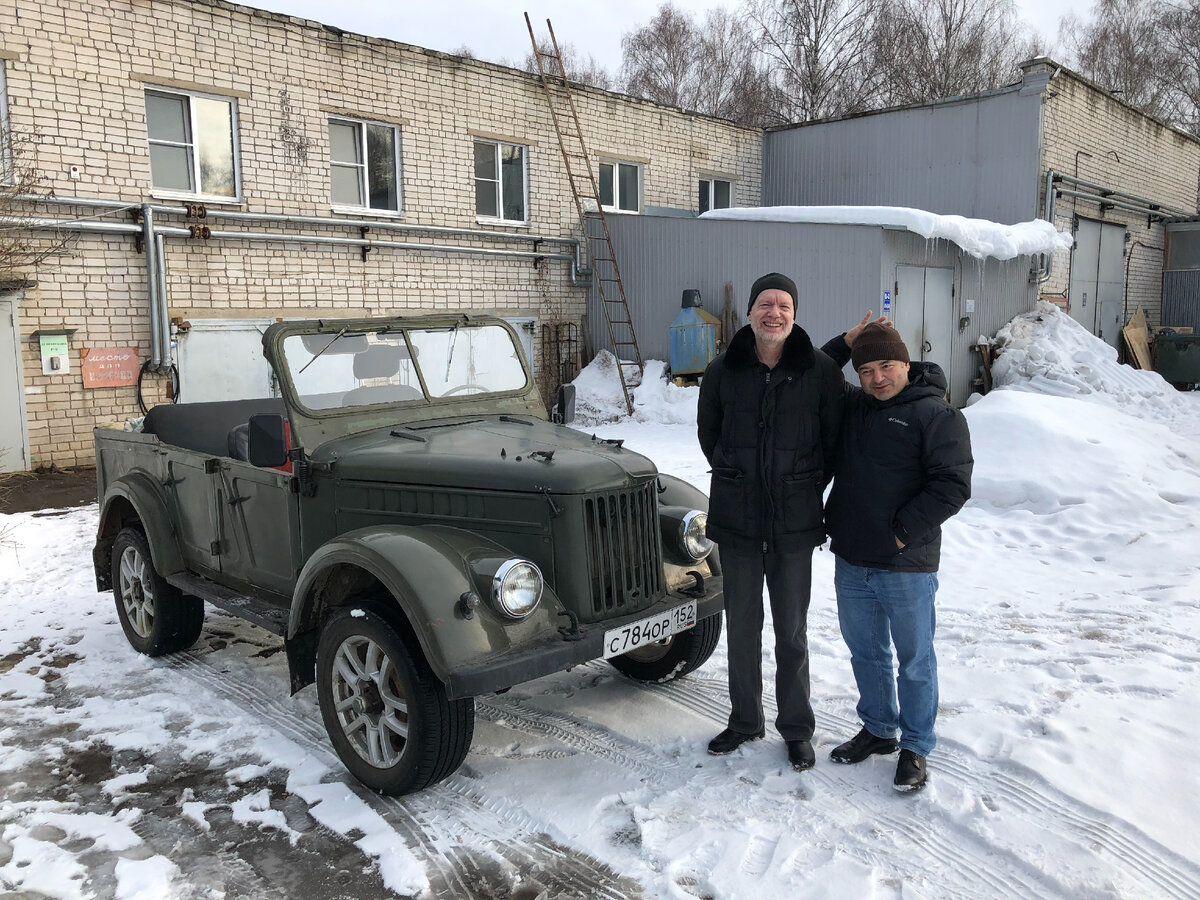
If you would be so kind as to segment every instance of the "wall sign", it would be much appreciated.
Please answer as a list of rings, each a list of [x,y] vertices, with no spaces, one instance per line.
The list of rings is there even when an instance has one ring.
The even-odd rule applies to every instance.
[[[136,347],[81,348],[81,363],[84,389],[90,389],[125,386],[136,384],[139,370],[138,352]]]
[[[59,375],[69,373],[70,369],[69,363],[68,336],[64,334],[43,334],[38,336],[42,367],[42,373],[48,375]]]
[[[883,292],[882,309],[882,313],[886,314],[890,313],[892,304],[892,294],[891,290],[886,290]]]

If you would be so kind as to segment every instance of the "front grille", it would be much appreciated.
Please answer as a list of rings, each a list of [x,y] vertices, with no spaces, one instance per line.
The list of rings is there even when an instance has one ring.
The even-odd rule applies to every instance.
[[[585,498],[584,507],[588,555],[588,572],[593,612],[598,615],[626,610],[633,611],[646,605],[662,591],[661,543],[657,511],[656,481],[652,481],[640,487],[629,490],[596,494]]]

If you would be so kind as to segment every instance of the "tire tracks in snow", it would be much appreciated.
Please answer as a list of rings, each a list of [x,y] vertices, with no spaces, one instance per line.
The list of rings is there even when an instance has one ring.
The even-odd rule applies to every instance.
[[[395,799],[372,793],[344,774],[341,783],[393,827],[426,870],[431,897],[447,900],[473,896],[512,896],[515,889],[533,896],[606,900],[630,900],[644,896],[641,887],[590,855],[562,845],[548,833],[550,826],[507,802],[491,800],[462,771],[420,794]],[[164,658],[165,662],[193,683],[231,703],[306,750],[337,773],[343,769],[319,718],[304,717],[286,697],[284,683],[279,696],[237,679],[236,673],[217,670],[209,658],[222,651],[200,647]]]
[[[1200,868],[1124,821],[1097,810],[1044,782],[1043,778],[1013,762],[1000,766],[978,759],[959,745],[944,740],[939,743],[934,778],[945,781],[970,796],[981,783],[987,787],[982,799],[1001,803],[1061,841],[1093,851],[1101,848],[1112,862],[1111,868],[1138,883],[1140,890],[1153,889],[1153,895],[1186,900],[1200,896]],[[946,822],[944,828],[913,830],[910,818],[889,815],[886,802],[864,803],[855,783],[823,767],[810,773],[847,789],[842,797],[877,822],[907,833],[913,840],[926,846],[933,855],[977,876],[976,891],[980,883],[987,884],[994,896],[1044,895],[1048,888],[1071,898],[1096,885],[1071,885],[1039,869],[1022,857],[1021,848],[982,843],[980,837]],[[645,685],[641,687],[723,727],[727,719],[727,697],[724,683],[694,675],[673,685]],[[831,713],[816,711],[818,726],[834,734],[852,734],[860,725]],[[1009,873],[994,873],[994,862],[1002,857],[1009,861]],[[764,688],[764,707],[773,707],[774,699]],[[949,842],[941,832],[950,833]],[[970,847],[961,846],[969,838]]]

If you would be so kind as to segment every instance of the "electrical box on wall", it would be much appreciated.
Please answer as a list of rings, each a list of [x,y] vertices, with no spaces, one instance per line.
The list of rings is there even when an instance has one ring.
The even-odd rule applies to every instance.
[[[42,373],[46,375],[61,375],[70,373],[69,338],[74,329],[59,331],[37,331],[34,335],[38,340],[42,366]]]

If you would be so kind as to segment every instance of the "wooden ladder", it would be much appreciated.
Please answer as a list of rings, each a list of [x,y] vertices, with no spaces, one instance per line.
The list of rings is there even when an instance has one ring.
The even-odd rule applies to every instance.
[[[644,364],[637,341],[608,225],[600,200],[599,190],[562,60],[561,52],[549,19],[545,20],[554,52],[543,51],[537,42],[528,13],[524,13],[539,76],[545,92],[580,222],[585,237],[612,347],[617,360],[617,368],[628,413],[632,414],[633,406],[630,388],[640,385]]]

